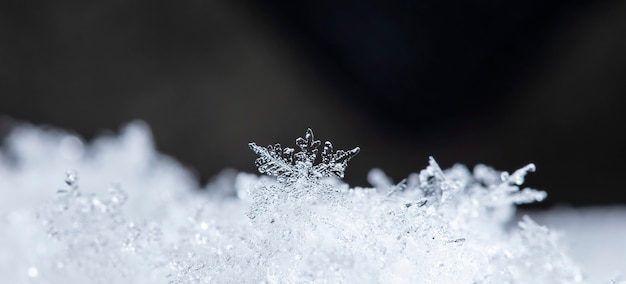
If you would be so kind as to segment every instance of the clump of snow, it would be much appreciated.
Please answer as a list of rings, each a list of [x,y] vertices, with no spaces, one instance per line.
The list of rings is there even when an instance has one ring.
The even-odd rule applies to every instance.
[[[555,233],[525,216],[514,228],[507,228],[514,216],[516,204],[539,201],[545,198],[545,192],[519,188],[526,174],[536,168],[531,164],[509,175],[480,164],[471,171],[461,164],[443,171],[432,157],[424,169],[395,185],[381,170],[373,170],[368,177],[373,188],[350,187],[341,180],[348,162],[360,151],[358,147],[348,151],[334,150],[330,142],[325,143],[321,157],[317,156],[320,143],[309,129],[296,143],[300,151],[276,145],[265,147],[250,143],[250,147],[259,157],[256,163],[263,176],[226,170],[202,191],[188,171],[175,161],[156,152],[147,126],[139,121],[125,127],[118,137],[101,137],[88,146],[78,137],[63,132],[22,125],[8,137],[0,157],[0,266],[0,278],[3,283],[289,283],[297,282],[350,283],[577,283],[583,280],[583,274],[567,255]]]

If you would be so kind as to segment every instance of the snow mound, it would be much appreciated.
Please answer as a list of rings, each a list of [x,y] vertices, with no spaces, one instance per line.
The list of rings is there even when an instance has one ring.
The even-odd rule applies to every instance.
[[[310,129],[295,142],[300,151],[276,144],[266,147],[250,143],[250,147],[259,157],[256,162],[262,175],[225,171],[203,190],[183,166],[155,150],[148,127],[139,121],[126,126],[117,137],[102,137],[89,144],[68,133],[25,125],[18,126],[6,140],[0,156],[0,278],[3,283],[433,283],[577,283],[583,281],[582,273],[567,255],[556,233],[526,217],[511,227],[516,205],[545,199],[545,192],[520,187],[526,174],[535,170],[533,163],[510,174],[480,164],[471,170],[460,164],[444,171],[431,156],[425,169],[396,184],[380,170],[374,168],[368,176],[372,188],[350,187],[341,180],[348,162],[357,156],[360,149],[335,150],[329,141],[324,144],[322,153],[318,157],[318,148],[322,145]]]

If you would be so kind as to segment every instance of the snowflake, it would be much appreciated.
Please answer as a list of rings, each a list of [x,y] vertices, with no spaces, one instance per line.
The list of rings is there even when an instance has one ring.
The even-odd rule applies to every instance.
[[[326,141],[324,145],[321,157],[321,163],[315,164],[317,157],[318,151],[321,141],[314,139],[313,131],[309,128],[306,132],[304,138],[300,137],[295,140],[296,145],[301,149],[296,153],[294,148],[287,147],[282,148],[280,144],[270,145],[266,147],[259,146],[255,143],[249,143],[249,147],[259,156],[255,162],[259,172],[272,176],[276,176],[279,182],[284,183],[292,183],[299,180],[316,181],[325,177],[332,177],[343,178],[345,170],[347,166],[347,162],[359,153],[360,148],[356,147],[351,150],[334,150],[331,141]]]

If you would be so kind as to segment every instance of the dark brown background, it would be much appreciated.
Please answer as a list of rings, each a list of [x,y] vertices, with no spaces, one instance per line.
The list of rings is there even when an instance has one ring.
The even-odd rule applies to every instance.
[[[303,1],[252,1],[240,0],[186,1],[79,1],[53,2],[3,1],[0,5],[0,112],[4,134],[9,128],[11,118],[75,130],[89,140],[105,129],[114,130],[128,120],[143,119],[152,126],[159,149],[194,168],[203,181],[226,166],[253,172],[254,154],[246,148],[247,142],[290,144],[310,126],[320,139],[331,139],[338,148],[361,146],[363,152],[353,160],[345,178],[354,185],[364,185],[367,169],[380,166],[397,180],[426,166],[430,154],[445,168],[456,162],[468,164],[485,163],[500,169],[513,170],[535,161],[539,170],[528,178],[528,185],[549,191],[549,198],[545,204],[564,203],[579,205],[626,203],[624,134],[626,81],[626,1],[402,1]]]

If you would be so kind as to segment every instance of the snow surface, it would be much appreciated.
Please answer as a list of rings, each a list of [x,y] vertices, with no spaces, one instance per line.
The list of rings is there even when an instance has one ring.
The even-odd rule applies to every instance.
[[[626,206],[610,206],[608,207],[594,207],[578,209],[565,207],[555,208],[547,212],[525,212],[534,219],[544,224],[563,235],[562,242],[568,249],[569,256],[583,268],[585,283],[626,283]]]
[[[349,160],[355,157],[359,150],[334,150],[330,142],[326,142],[321,157],[317,156],[317,147],[321,145],[310,130],[296,141],[299,151],[287,147],[248,145],[260,156],[256,164],[266,176],[225,170],[203,189],[189,172],[175,160],[156,152],[147,124],[135,121],[123,128],[119,136],[100,137],[88,146],[78,137],[59,130],[20,125],[6,138],[0,157],[0,283],[464,283],[616,283],[623,280],[625,270],[626,208],[577,210],[569,209],[544,213],[528,212],[539,224],[528,216],[515,217],[515,204],[539,201],[545,198],[545,192],[519,188],[526,174],[535,170],[532,164],[510,174],[479,164],[472,171],[460,164],[443,171],[432,157],[424,169],[395,184],[379,169],[372,170],[368,177],[373,188],[352,188],[340,180]],[[554,231],[540,224],[549,224],[562,232]]]

